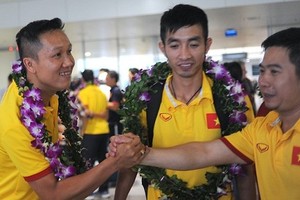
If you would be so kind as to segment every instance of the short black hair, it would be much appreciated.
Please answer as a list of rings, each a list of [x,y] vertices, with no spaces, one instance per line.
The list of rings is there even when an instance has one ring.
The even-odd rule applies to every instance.
[[[243,71],[241,66],[239,62],[234,61],[232,62],[225,62],[224,65],[230,73],[231,75],[234,79],[240,81],[238,82],[242,82],[243,76]]]
[[[85,82],[89,82],[94,83],[94,74],[92,70],[88,69],[84,70],[81,74],[82,74],[82,77]]]
[[[134,75],[140,71],[136,68],[129,68],[129,71]]]
[[[162,43],[165,44],[166,37],[168,32],[173,33],[177,31],[179,29],[186,26],[200,25],[202,27],[205,41],[205,43],[208,37],[208,21],[206,13],[201,9],[195,6],[184,4],[179,4],[165,12],[164,13],[161,18],[160,25],[160,35]]]
[[[296,71],[297,76],[300,78],[300,28],[292,27],[275,33],[262,42],[261,46],[262,46],[264,50],[266,50],[271,47],[282,47],[287,49],[288,51],[290,61],[295,65]]]
[[[116,82],[120,81],[119,80],[119,75],[116,71],[112,70],[110,70],[107,75],[111,78],[115,79]]]
[[[40,41],[40,36],[45,33],[48,32],[55,30],[63,30],[64,26],[60,18],[54,18],[50,20],[40,20],[34,21],[30,23],[21,29],[16,35],[16,41],[19,51],[19,55],[21,60],[25,57],[29,57],[37,59],[37,53],[42,47],[42,45]]]

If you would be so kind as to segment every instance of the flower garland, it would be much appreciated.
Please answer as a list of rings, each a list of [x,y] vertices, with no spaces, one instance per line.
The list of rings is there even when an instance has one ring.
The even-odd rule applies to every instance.
[[[75,101],[75,97],[69,97],[67,91],[56,92],[59,97],[59,117],[65,127],[63,134],[64,138],[64,141],[57,141],[53,143],[48,131],[43,121],[43,116],[46,112],[44,106],[41,95],[41,90],[33,86],[26,78],[26,71],[21,61],[15,61],[12,66],[13,72],[13,78],[19,89],[19,95],[23,97],[23,101],[20,107],[20,112],[21,116],[20,120],[34,138],[34,139],[31,143],[32,146],[41,151],[49,162],[52,169],[55,175],[58,179],[63,179],[78,174],[82,173],[88,169],[86,163],[81,155],[81,138],[77,132],[78,131],[77,120],[77,111]]]
[[[206,172],[207,184],[200,185],[192,188],[187,188],[187,183],[176,177],[176,175],[168,176],[165,169],[146,166],[139,166],[138,171],[143,178],[147,178],[152,185],[160,189],[167,199],[176,199],[180,200],[193,199],[205,199],[209,200],[214,199],[226,194],[226,185],[231,182],[234,175],[241,174],[241,166],[234,164],[232,165],[226,165],[218,166],[221,172],[215,173]],[[158,62],[148,70],[142,70],[134,76],[134,81],[127,89],[125,95],[125,101],[123,105],[123,109],[119,112],[122,118],[122,122],[124,126],[124,132],[132,132],[140,136],[143,143],[146,144],[148,140],[146,127],[141,124],[140,113],[147,108],[147,102],[151,100],[151,95],[154,91],[151,86],[159,82],[163,82],[171,72],[170,68],[166,62],[162,63]],[[242,129],[246,125],[247,121],[245,113],[247,109],[245,101],[245,94],[240,83],[234,80],[224,66],[208,58],[204,64],[203,69],[205,72],[214,82],[211,90],[218,96],[222,106],[222,111],[229,116],[227,130],[222,130],[221,135],[224,136]]]

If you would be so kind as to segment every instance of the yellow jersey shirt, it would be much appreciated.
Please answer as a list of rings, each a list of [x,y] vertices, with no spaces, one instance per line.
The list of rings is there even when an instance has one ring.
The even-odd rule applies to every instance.
[[[187,105],[175,99],[172,95],[169,89],[169,84],[172,76],[169,76],[166,81],[162,96],[162,100],[155,123],[153,133],[153,147],[160,148],[173,146],[194,141],[210,141],[221,137],[220,123],[214,106],[212,92],[211,88],[212,80],[210,79],[203,73],[202,89],[197,97]],[[171,176],[175,174],[179,178],[188,183],[188,187],[192,187],[208,183],[205,177],[206,172],[217,172],[218,168],[214,166],[195,170],[183,171],[167,170],[167,174]],[[149,185],[148,192],[148,200],[158,200],[161,196],[160,191]],[[251,121],[254,117],[253,112],[251,109],[247,114],[247,115]],[[230,192],[225,196],[224,196],[219,199],[233,199]],[[145,123],[145,114],[143,113],[142,123]]]
[[[20,120],[20,114],[19,107],[24,99],[18,94],[18,89],[14,81],[9,87],[7,92],[0,103],[0,180],[0,196],[1,200],[10,200],[14,199],[31,200],[39,199],[27,182],[36,180],[52,172],[49,163],[41,152],[37,149],[31,146],[31,141],[34,139]],[[47,113],[44,116],[45,121],[43,121],[54,141],[58,139],[57,120],[58,98],[55,94],[50,101],[50,106],[45,108]]]
[[[229,148],[247,162],[255,161],[255,164],[259,190],[262,200],[281,200],[285,199],[294,200],[300,199],[300,120],[298,120],[294,126],[284,134],[281,129],[281,122],[278,113],[272,111],[265,117],[258,117],[250,124],[240,132],[231,135],[221,139]]]
[[[95,113],[99,113],[104,112],[107,108],[108,101],[104,93],[95,85],[87,85],[86,87],[79,91],[78,96],[79,99],[85,108]],[[92,118],[87,120],[87,124],[86,126],[85,133],[92,134],[108,134],[109,132],[109,126],[107,120],[102,118]]]

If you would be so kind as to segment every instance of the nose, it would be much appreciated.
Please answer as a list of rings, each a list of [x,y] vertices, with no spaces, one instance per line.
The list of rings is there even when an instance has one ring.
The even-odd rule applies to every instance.
[[[187,59],[191,58],[191,54],[190,50],[188,46],[182,46],[180,49],[180,53],[179,57],[184,60]]]
[[[71,55],[66,55],[64,59],[63,66],[65,67],[69,67],[73,68],[75,64],[75,62],[74,57],[70,54]]]
[[[269,80],[268,75],[267,76],[264,72],[263,74],[260,74],[258,80],[259,87],[262,88],[268,87],[270,84]]]

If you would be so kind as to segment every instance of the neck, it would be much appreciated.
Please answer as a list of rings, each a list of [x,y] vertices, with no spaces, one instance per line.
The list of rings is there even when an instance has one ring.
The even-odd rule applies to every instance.
[[[187,83],[181,82],[176,84],[176,82],[173,77],[170,82],[170,87],[169,87],[175,99],[179,100],[183,102],[187,105],[198,95],[201,90],[202,86],[202,82],[199,83],[199,81]]]
[[[299,119],[300,117],[300,108],[298,109],[293,109],[293,111],[290,111],[285,113],[281,112],[279,113],[280,115],[280,119],[282,123],[281,128],[283,132],[285,132],[292,128]]]

